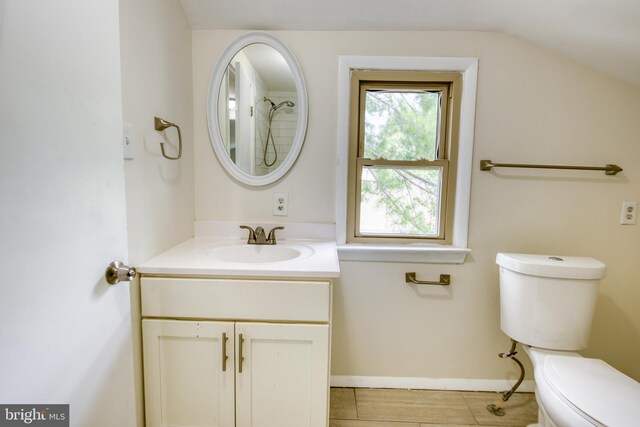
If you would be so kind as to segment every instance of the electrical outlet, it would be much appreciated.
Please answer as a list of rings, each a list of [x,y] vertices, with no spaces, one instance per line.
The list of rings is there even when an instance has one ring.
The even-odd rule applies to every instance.
[[[620,224],[627,225],[635,225],[636,221],[638,206],[638,202],[623,202],[622,205]]]
[[[288,193],[273,193],[273,216],[288,216]]]
[[[130,160],[134,159],[133,140],[133,126],[130,124],[123,124],[123,159]]]

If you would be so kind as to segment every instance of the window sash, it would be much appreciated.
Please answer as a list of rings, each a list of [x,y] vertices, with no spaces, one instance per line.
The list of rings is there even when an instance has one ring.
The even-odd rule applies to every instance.
[[[447,201],[447,184],[449,180],[449,160],[439,160],[431,161],[427,160],[405,161],[399,161],[379,159],[358,158],[356,161],[356,178],[354,210],[354,227],[353,234],[355,239],[365,239],[370,242],[378,241],[383,242],[392,239],[397,242],[415,242],[418,238],[419,240],[430,239],[444,239],[446,223]],[[415,169],[431,167],[436,167],[442,169],[440,192],[438,215],[438,229],[436,234],[432,235],[402,234],[387,233],[383,234],[363,233],[360,228],[361,212],[362,176],[364,167],[384,166],[389,168],[406,169]]]
[[[436,134],[436,159],[443,159],[447,158],[448,148],[448,127],[447,123],[449,107],[449,91],[450,83],[416,82],[364,82],[360,83],[359,96],[358,135],[358,144],[357,157],[364,157],[365,147],[365,134],[364,129],[365,125],[366,103],[366,92],[378,90],[396,92],[402,92],[431,91],[440,93],[440,105],[438,111],[438,120]]]

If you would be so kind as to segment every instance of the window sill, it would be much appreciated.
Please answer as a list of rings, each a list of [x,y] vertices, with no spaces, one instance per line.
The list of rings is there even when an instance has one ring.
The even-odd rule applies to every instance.
[[[466,256],[471,250],[467,248],[462,248],[445,245],[420,245],[416,244],[400,245],[376,244],[343,244],[338,246],[339,261],[391,262],[418,263],[447,264],[463,264]]]

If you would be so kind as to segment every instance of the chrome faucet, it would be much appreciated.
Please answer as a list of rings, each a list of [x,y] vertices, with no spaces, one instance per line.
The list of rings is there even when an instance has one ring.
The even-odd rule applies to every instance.
[[[242,224],[239,228],[248,230],[249,232],[247,244],[268,245],[273,245],[277,244],[276,236],[274,231],[284,229],[283,225],[275,227],[269,232],[267,237],[263,228],[259,226],[254,230],[250,227]]]

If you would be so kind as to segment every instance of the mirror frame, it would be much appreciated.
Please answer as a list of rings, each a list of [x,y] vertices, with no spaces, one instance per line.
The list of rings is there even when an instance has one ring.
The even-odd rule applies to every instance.
[[[272,34],[259,31],[252,31],[235,38],[222,53],[214,68],[210,81],[207,104],[207,119],[211,143],[218,159],[226,171],[234,178],[242,183],[252,186],[264,186],[274,183],[286,175],[296,161],[302,148],[306,134],[308,117],[308,100],[305,82],[298,62],[290,49],[281,41]],[[291,149],[282,163],[273,171],[265,175],[259,176],[249,175],[236,166],[225,149],[218,118],[218,99],[223,78],[229,64],[233,57],[245,47],[257,43],[268,45],[281,54],[291,69],[297,92],[298,121],[296,131]]]

